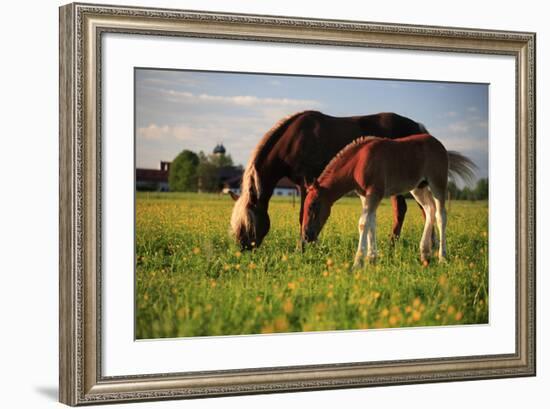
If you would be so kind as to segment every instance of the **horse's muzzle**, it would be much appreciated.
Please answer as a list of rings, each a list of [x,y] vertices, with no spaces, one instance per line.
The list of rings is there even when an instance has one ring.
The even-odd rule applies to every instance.
[[[302,238],[302,242],[305,243],[310,243],[315,242],[317,238],[316,234],[312,231],[307,231],[303,233]]]

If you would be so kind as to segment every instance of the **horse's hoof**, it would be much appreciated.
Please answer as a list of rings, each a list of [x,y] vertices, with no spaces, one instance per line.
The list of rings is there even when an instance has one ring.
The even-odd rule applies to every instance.
[[[424,267],[428,267],[430,263],[429,259],[425,259],[425,258],[421,260],[422,266]]]
[[[352,267],[352,270],[358,270],[363,268],[364,267],[364,263],[362,258],[360,259],[356,259]]]

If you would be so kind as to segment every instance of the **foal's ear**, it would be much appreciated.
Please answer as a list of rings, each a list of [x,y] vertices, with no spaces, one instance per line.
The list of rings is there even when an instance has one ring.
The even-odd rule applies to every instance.
[[[228,193],[234,201],[237,201],[238,200],[240,196],[236,194],[230,190],[229,189]]]

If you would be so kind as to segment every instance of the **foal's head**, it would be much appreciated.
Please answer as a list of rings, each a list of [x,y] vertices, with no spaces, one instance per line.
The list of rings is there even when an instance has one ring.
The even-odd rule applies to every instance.
[[[304,212],[302,226],[302,242],[312,242],[317,240],[319,234],[330,214],[331,207],[326,197],[324,189],[320,186],[316,180],[312,185],[308,187],[304,205]]]

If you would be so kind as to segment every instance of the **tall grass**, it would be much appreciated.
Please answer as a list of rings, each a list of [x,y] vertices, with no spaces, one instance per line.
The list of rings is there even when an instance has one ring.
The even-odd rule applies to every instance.
[[[298,216],[299,204],[293,205],[290,199],[273,198],[270,205],[271,231],[260,248],[252,252],[240,252],[229,235],[228,226],[233,202],[226,196],[200,194],[138,193],[136,207],[136,334],[138,339],[153,338],[379,328],[488,323],[488,208],[486,202],[452,202],[448,220],[448,263],[440,264],[435,261],[427,267],[420,265],[418,248],[423,222],[420,211],[415,203],[410,202],[401,239],[392,251],[388,238],[392,221],[389,201],[383,201],[377,215],[379,258],[377,263],[354,272],[350,268],[358,241],[357,222],[360,212],[359,198],[345,198],[337,202],[317,244],[309,247],[302,253],[296,249],[299,233]]]

